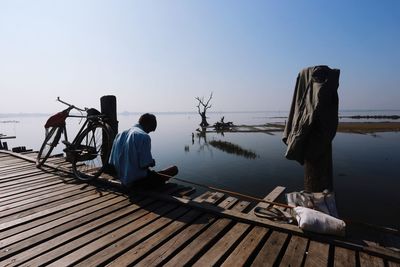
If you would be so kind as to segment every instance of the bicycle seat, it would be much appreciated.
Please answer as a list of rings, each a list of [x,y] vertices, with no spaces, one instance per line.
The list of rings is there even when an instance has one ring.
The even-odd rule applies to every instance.
[[[91,108],[87,110],[87,115],[90,116],[96,116],[101,115],[101,111],[100,113],[97,109],[93,108]]]

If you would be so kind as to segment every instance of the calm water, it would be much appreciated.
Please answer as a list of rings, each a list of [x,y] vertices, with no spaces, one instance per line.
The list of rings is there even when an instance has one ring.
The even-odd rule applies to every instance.
[[[163,168],[173,164],[180,168],[179,178],[256,196],[263,197],[278,185],[287,186],[287,192],[303,190],[303,167],[296,162],[284,159],[285,147],[281,140],[282,132],[271,135],[263,133],[227,133],[223,136],[219,134],[207,134],[206,139],[196,137],[192,143],[192,133],[196,133],[200,119],[198,114],[190,113],[188,114],[156,114],[158,119],[158,127],[156,132],[152,133],[152,151],[158,168]],[[400,228],[400,133],[379,133],[376,137],[368,135],[338,133],[333,143],[334,184],[339,214],[344,218]],[[28,148],[38,149],[44,137],[43,125],[48,117],[22,117],[20,118],[1,118],[0,121],[16,120],[20,123],[0,123],[0,133],[17,136],[16,140],[8,140],[9,147],[24,145]],[[231,121],[237,124],[257,124],[285,120],[277,117],[286,116],[288,112],[255,112],[253,113],[209,113],[209,122],[214,123],[225,115],[225,122]],[[228,141],[256,153],[259,157],[251,159],[224,152],[213,147],[207,142],[211,140]],[[119,120],[119,130],[126,129],[136,122],[140,115],[120,115]],[[79,125],[77,119],[69,119],[71,138]],[[369,111],[364,115],[386,114],[400,114],[398,111],[389,112]],[[363,115],[361,112],[341,112],[341,115]]]

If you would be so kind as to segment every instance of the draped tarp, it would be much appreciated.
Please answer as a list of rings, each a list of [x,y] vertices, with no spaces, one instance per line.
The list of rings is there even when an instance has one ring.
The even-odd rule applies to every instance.
[[[294,94],[288,119],[283,134],[283,142],[287,145],[286,158],[297,161],[303,165],[305,159],[314,159],[320,156],[329,148],[337,130],[338,122],[338,96],[337,91],[339,84],[340,69],[332,69],[327,66],[315,66],[304,69],[298,74]]]

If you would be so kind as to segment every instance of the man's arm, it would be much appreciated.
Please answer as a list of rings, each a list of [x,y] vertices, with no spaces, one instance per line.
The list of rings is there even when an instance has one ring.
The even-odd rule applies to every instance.
[[[155,165],[155,161],[152,156],[151,151],[151,140],[149,136],[145,136],[143,139],[143,140],[139,149],[138,148],[139,158],[139,164],[140,168],[146,169],[150,167],[154,167]]]

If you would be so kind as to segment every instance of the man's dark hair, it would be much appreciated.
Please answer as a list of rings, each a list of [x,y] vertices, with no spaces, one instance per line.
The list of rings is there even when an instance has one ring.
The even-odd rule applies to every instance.
[[[149,132],[155,131],[156,127],[157,127],[157,123],[155,115],[148,113],[144,113],[139,119],[139,123],[143,128],[144,131]]]

